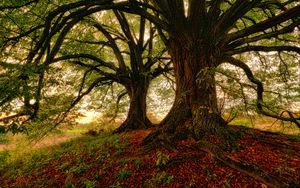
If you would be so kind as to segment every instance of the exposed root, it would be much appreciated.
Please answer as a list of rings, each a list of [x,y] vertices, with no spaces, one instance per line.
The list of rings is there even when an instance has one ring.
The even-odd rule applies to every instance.
[[[165,136],[160,132],[161,130],[159,129],[151,133],[145,138],[141,144],[144,146],[144,150],[145,152],[162,147],[166,148],[167,149],[171,150],[175,152],[177,152],[176,147],[176,143],[171,141],[173,140],[169,137]]]
[[[198,137],[200,134],[196,135],[184,126],[178,127],[172,129],[173,131],[168,130],[166,127],[161,127],[151,133],[144,139],[142,144],[144,145],[146,150],[156,149],[158,147],[164,147],[171,150],[176,151],[176,142],[180,140],[180,138],[184,139],[191,136],[192,133],[192,138],[198,141],[196,146],[192,146],[192,148],[209,154],[222,163],[227,166],[233,169],[241,172],[263,183],[269,187],[284,187],[289,186],[289,183],[281,183],[273,176],[264,171],[259,169],[252,165],[237,161],[229,157],[224,155],[224,149],[231,149],[236,142],[237,144],[236,139],[240,137],[240,132],[233,129],[226,125],[217,127],[216,126],[211,129],[206,128],[202,129],[197,129],[201,134],[201,138]],[[167,166],[171,165],[175,163],[180,163],[183,159],[179,158],[171,161]],[[289,145],[284,146],[289,148],[294,147]],[[268,143],[268,141],[264,139],[261,141]],[[270,144],[274,144],[271,141]],[[183,136],[179,136],[182,134]]]
[[[281,143],[277,142],[264,139],[260,139],[257,141],[262,142],[266,144],[272,145],[277,147],[281,147],[285,149],[293,150],[298,151],[300,152],[300,147],[294,146],[286,143],[280,142]]]
[[[300,147],[283,142],[279,142],[272,140],[274,139],[270,140],[265,137],[265,136],[257,134],[253,135],[253,134],[247,132],[249,131],[241,129],[239,130],[246,134],[252,137],[256,140],[260,142],[282,148],[291,150],[300,151]],[[280,134],[276,133],[261,131],[265,134],[270,135],[276,134],[274,135],[278,135]]]
[[[128,131],[136,130],[141,129],[145,129],[153,127],[153,125],[150,121],[150,120],[147,119],[143,121],[138,119],[131,118],[126,120],[117,128],[117,129],[112,132],[115,133],[120,133]]]
[[[197,147],[197,149],[205,152],[208,153],[213,156],[213,157],[227,166],[231,168],[246,174],[253,178],[258,180],[262,182],[267,185],[267,186],[276,188],[277,187],[286,187],[287,185],[281,183],[274,177],[261,170],[257,169],[251,165],[244,164],[240,162],[234,160],[229,157],[225,156],[220,148],[210,143],[204,141],[200,141]]]
[[[242,172],[259,181],[270,187],[284,187],[289,185],[280,183],[276,178],[263,171],[256,168],[254,166],[242,163],[224,155],[224,151],[221,147],[206,141],[198,141],[196,146],[191,147],[194,149],[202,151],[209,154],[222,163],[227,166],[235,170]],[[170,139],[170,137],[166,137],[162,136],[161,130],[159,129],[150,134],[144,141],[146,143],[145,150],[149,151],[149,150],[158,148],[159,147],[163,147],[172,150],[176,152],[175,145]],[[175,163],[179,163],[184,159],[178,158],[179,159],[171,160],[167,167]]]
[[[235,141],[241,136],[228,126],[225,122],[218,121],[212,126],[203,126],[203,125],[191,122],[191,120],[186,120],[183,122],[176,123],[172,121],[165,122],[166,124],[160,125],[158,129],[151,133],[142,141],[142,145],[148,150],[154,149],[158,147],[165,147],[174,150],[178,141],[183,140],[190,138],[197,140],[212,140],[215,144],[219,145],[222,149],[226,150],[230,150],[237,142]]]

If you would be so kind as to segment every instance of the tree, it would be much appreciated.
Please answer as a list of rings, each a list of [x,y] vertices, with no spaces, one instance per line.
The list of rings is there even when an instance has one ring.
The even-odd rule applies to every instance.
[[[120,94],[117,103],[124,95],[129,94],[130,104],[129,110],[126,121],[115,131],[120,132],[127,130],[150,127],[151,123],[146,114],[146,97],[150,81],[165,72],[170,70],[169,65],[163,62],[167,59],[163,57],[165,50],[164,48],[159,48],[159,43],[155,29],[145,18],[135,17],[131,16],[129,22],[127,17],[130,17],[119,11],[110,12],[103,15],[92,15],[93,11],[73,22],[58,38],[54,33],[53,38],[49,38],[46,42],[48,46],[48,55],[51,54],[51,43],[54,43],[53,56],[45,62],[42,63],[35,59],[30,60],[44,67],[40,77],[45,77],[45,71],[58,62],[67,62],[74,65],[82,67],[84,71],[83,78],[79,87],[77,96],[71,103],[70,107],[63,113],[63,117],[85,96],[87,95],[96,87],[103,84],[111,84],[115,82],[124,86],[126,91]],[[21,112],[19,115],[30,115],[29,119],[34,117],[38,112],[42,96],[36,97],[41,94],[31,95],[35,100],[35,104],[26,106],[33,108],[32,112],[26,113]],[[30,36],[36,30],[32,29],[27,33],[19,35],[14,38],[3,39],[6,44],[13,40]],[[45,85],[46,80],[41,78],[36,94],[46,89],[40,85]],[[50,27],[65,27],[58,21]],[[114,20],[110,23],[101,23],[104,18]],[[85,34],[80,33],[73,28],[80,27]],[[91,34],[98,32],[102,36]],[[113,22],[120,22],[119,27]],[[32,49],[27,55],[34,53]],[[62,6],[60,10],[67,11],[62,8],[67,6]],[[51,22],[52,17],[47,21]],[[43,52],[39,55],[43,57]],[[29,95],[26,101],[29,101]],[[31,62],[26,63],[31,64]]]
[[[216,139],[221,146],[231,135],[231,130],[221,115],[217,100],[215,73],[219,67],[226,63],[238,68],[246,75],[252,86],[256,91],[256,108],[259,113],[282,120],[293,122],[299,127],[300,118],[290,111],[280,115],[275,113],[264,100],[264,84],[253,72],[248,64],[242,60],[249,54],[263,56],[269,52],[278,52],[278,55],[285,54],[297,61],[300,53],[299,42],[300,6],[297,0],[175,0],[130,0],[126,1],[100,0],[65,2],[48,13],[41,22],[35,26],[28,28],[20,34],[14,37],[15,41],[25,35],[32,35],[36,30],[38,34],[33,43],[33,47],[26,56],[26,65],[33,65],[38,64],[42,71],[36,73],[39,78],[36,82],[37,90],[33,107],[32,118],[38,110],[40,99],[40,90],[46,69],[56,57],[68,32],[78,23],[94,13],[112,9],[120,13],[124,12],[139,15],[153,23],[157,29],[160,36],[166,45],[173,64],[176,87],[175,101],[169,113],[161,123],[160,127],[143,141],[152,147],[160,144],[172,148],[177,140],[188,137],[196,138],[203,147],[199,148],[209,152],[228,165],[236,167],[245,171],[250,171],[244,166],[224,157],[217,146],[207,142],[211,138]],[[10,6],[2,6],[0,10],[10,10]],[[22,76],[25,83],[28,79],[26,74]],[[125,19],[120,19],[122,25],[126,24]],[[275,185],[266,180],[270,186]]]
[[[284,42],[284,38],[289,38],[297,36],[296,29],[299,25],[300,7],[295,1],[264,1],[260,0],[248,1],[241,0],[233,1],[224,1],[220,0],[212,1],[198,1],[194,0],[188,1],[171,1],[167,0],[159,1],[154,0],[148,4],[158,14],[154,14],[140,10],[133,10],[129,8],[125,11],[136,12],[144,16],[153,22],[164,31],[161,32],[168,48],[173,63],[176,80],[176,93],[175,102],[170,112],[161,124],[161,129],[149,136],[146,140],[148,143],[151,139],[155,145],[160,138],[171,144],[175,140],[183,136],[183,132],[188,132],[198,139],[202,139],[214,135],[218,135],[218,137],[225,137],[230,135],[226,121],[221,117],[217,102],[215,75],[216,70],[222,63],[228,63],[241,69],[256,88],[257,92],[256,106],[259,113],[280,119],[293,122],[299,126],[299,118],[295,118],[292,112],[288,112],[288,117],[283,117],[272,113],[265,108],[265,104],[263,98],[263,83],[254,76],[249,66],[237,57],[252,52],[289,52],[299,54],[299,37],[289,43]],[[144,6],[139,4],[135,0],[136,6]]]
[[[88,25],[82,27],[90,27],[101,33],[106,39],[101,41],[94,38],[89,41],[78,41],[78,36],[72,39],[82,43],[95,45],[98,40],[98,44],[102,44],[100,53],[108,59],[107,57],[111,57],[109,61],[102,60],[101,58],[97,57],[97,51],[89,49],[89,52],[84,53],[76,52],[76,54],[70,55],[64,55],[55,59],[54,62],[58,61],[74,59],[76,60],[71,62],[81,66],[93,68],[101,78],[113,82],[115,82],[125,87],[125,91],[118,96],[117,103],[128,93],[130,103],[127,118],[115,132],[122,132],[127,130],[131,130],[151,127],[152,125],[146,114],[146,97],[150,82],[161,74],[170,70],[169,64],[163,62],[167,58],[163,57],[165,50],[164,48],[159,48],[159,41],[157,40],[155,28],[151,24],[146,22],[145,18],[132,17],[128,20],[129,15],[125,15],[124,13],[118,11],[114,11],[115,18],[111,15],[98,18],[93,15],[86,21]],[[96,62],[96,64],[84,63],[78,60],[84,58],[92,60]],[[107,23],[100,23],[104,19],[112,20],[111,26]],[[108,54],[114,54],[116,61],[111,63],[112,56]],[[119,23],[120,28],[114,28],[115,22]],[[92,29],[91,33],[96,33]],[[154,44],[157,48],[153,49]],[[65,53],[73,53],[71,52],[62,52]]]
[[[222,64],[227,62],[241,69],[255,86],[257,90],[257,109],[259,113],[287,121],[291,121],[299,126],[299,118],[295,118],[292,112],[287,112],[288,116],[282,116],[274,114],[264,108],[263,94],[264,90],[262,82],[255,77],[248,65],[239,59],[237,55],[242,55],[253,52],[289,52],[299,54],[298,37],[293,41],[285,39],[293,37],[299,24],[299,11],[300,7],[295,0],[281,1],[261,0],[245,1],[241,0],[233,1],[198,1],[194,0],[188,1],[179,0],[173,1],[168,0],[158,1],[154,0],[148,1],[104,1],[80,1],[59,6],[45,17],[43,23],[25,32],[27,35],[37,30],[41,31],[38,41],[27,57],[27,63],[41,62],[43,56],[45,59],[42,64],[45,68],[52,62],[59,50],[65,37],[72,27],[86,17],[97,12],[110,9],[141,15],[156,25],[162,39],[166,44],[173,63],[176,81],[176,95],[174,104],[170,112],[161,124],[164,130],[159,132],[166,137],[175,138],[176,132],[182,135],[183,129],[191,133],[198,139],[216,132],[220,135],[226,135],[227,129],[226,123],[221,116],[218,108],[215,79],[215,71]],[[120,25],[124,25],[126,20],[122,20]],[[49,48],[49,42],[55,43]],[[40,100],[36,100],[36,107]]]

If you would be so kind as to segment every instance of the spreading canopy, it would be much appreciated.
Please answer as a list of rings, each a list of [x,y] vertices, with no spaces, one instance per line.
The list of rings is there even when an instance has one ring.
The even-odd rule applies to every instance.
[[[95,13],[111,9],[139,15],[153,23],[157,28],[160,36],[167,46],[172,55],[173,44],[181,45],[190,51],[198,46],[205,46],[205,53],[215,58],[213,68],[227,62],[243,70],[250,81],[255,85],[257,93],[257,99],[256,103],[258,112],[278,119],[295,122],[299,127],[299,118],[294,117],[293,112],[287,112],[288,115],[284,117],[266,110],[263,98],[264,89],[263,84],[253,73],[250,66],[239,57],[255,52],[271,52],[294,54],[295,60],[299,59],[299,42],[300,6],[297,0],[217,0],[213,1],[207,0],[151,0],[147,1],[137,0],[122,1],[106,0],[72,1],[68,2],[52,3],[34,0],[12,4],[6,1],[0,7],[1,12],[2,29],[5,34],[1,38],[1,48],[2,56],[8,53],[22,55],[19,59],[13,58],[21,63],[28,69],[36,74],[33,85],[28,85],[28,76],[26,72],[14,72],[18,80],[18,88],[21,88],[25,106],[30,107],[30,113],[33,117],[38,112],[45,71],[56,58],[68,33],[80,22]],[[18,66],[8,59],[2,58],[2,67]],[[8,96],[4,95],[1,99],[1,105],[6,103],[18,94]],[[21,41],[31,45],[25,48],[20,47]],[[36,88],[34,95],[29,95],[32,87]],[[30,19],[33,24],[25,24],[25,19]],[[30,96],[34,96],[34,104],[30,104]],[[179,80],[180,74],[175,74]],[[263,53],[259,53],[262,57]]]

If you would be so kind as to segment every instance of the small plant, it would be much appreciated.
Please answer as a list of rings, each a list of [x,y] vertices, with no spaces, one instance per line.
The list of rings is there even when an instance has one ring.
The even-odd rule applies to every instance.
[[[131,174],[132,173],[131,170],[125,169],[123,169],[119,171],[118,177],[122,180],[127,179]]]
[[[143,162],[140,158],[136,158],[134,161],[135,164],[137,168],[141,168],[139,167],[141,166]]]
[[[163,171],[161,173],[160,171],[157,175],[156,173],[155,179],[155,183],[159,185],[169,185],[174,178],[174,176],[171,176],[166,173],[168,172]]]
[[[71,165],[72,164],[68,161],[65,161],[67,162],[62,163],[59,168],[59,169],[64,170],[68,169]]]
[[[8,144],[9,142],[9,138],[8,140],[7,134],[3,133],[0,132],[0,144]]]
[[[84,173],[87,169],[87,167],[83,164],[78,165],[80,166],[72,167],[70,170],[70,172],[78,174]]]
[[[212,170],[208,167],[204,169],[204,171],[208,177],[208,178],[212,180],[216,180],[216,176],[214,175]]]
[[[133,162],[138,169],[142,164],[142,160],[139,158],[122,158],[124,159],[120,159],[119,162],[120,163],[124,165],[125,164],[131,162]]]
[[[70,182],[68,182],[65,187],[66,188],[73,188],[74,187],[72,183]]]
[[[157,152],[157,156],[156,165],[158,169],[160,169],[166,166],[170,159],[169,156],[160,151]]]
[[[131,161],[133,159],[129,158],[122,158],[124,159],[120,159],[119,162],[120,163],[124,165],[125,164]]]
[[[95,188],[96,186],[96,182],[95,181],[85,180],[84,183],[84,187],[87,188]]]
[[[5,163],[8,158],[10,155],[8,150],[3,150],[5,151],[0,152],[0,164],[1,164]]]

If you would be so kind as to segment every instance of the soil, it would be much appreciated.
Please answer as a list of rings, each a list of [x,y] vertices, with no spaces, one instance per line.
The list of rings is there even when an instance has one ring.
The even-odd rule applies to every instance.
[[[109,152],[105,157],[100,160],[98,155],[90,155],[88,156],[84,153],[76,155],[65,155],[45,166],[40,171],[27,174],[20,174],[13,178],[0,178],[3,183],[0,187],[88,187],[130,187],[134,188],[141,187],[208,187],[260,187],[265,188],[269,186],[262,181],[246,173],[231,167],[225,164],[209,153],[196,149],[197,142],[193,140],[186,140],[178,143],[176,150],[168,150],[163,148],[159,148],[145,152],[140,143],[153,129],[145,129],[120,134],[121,139],[128,147],[123,149],[111,147],[106,148]],[[257,169],[280,182],[285,187],[300,187],[300,143],[299,139],[290,137],[286,135],[270,133],[253,129],[249,129],[238,127],[233,127],[243,133],[238,142],[237,147],[223,153],[227,157],[233,160],[247,165],[252,168]],[[65,170],[60,166],[67,162],[77,166],[79,158],[87,167],[83,170],[77,173],[71,173]],[[256,176],[262,177],[261,173]]]

